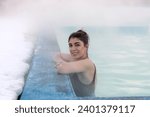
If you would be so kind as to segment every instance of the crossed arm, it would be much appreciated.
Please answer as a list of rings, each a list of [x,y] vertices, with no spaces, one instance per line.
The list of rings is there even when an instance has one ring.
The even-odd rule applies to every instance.
[[[65,74],[74,73],[78,73],[85,72],[88,68],[89,70],[90,65],[88,64],[90,64],[90,60],[88,59],[81,60],[77,61],[73,61],[73,60],[69,54],[60,54],[60,53],[56,55],[55,59],[57,72],[60,73]]]

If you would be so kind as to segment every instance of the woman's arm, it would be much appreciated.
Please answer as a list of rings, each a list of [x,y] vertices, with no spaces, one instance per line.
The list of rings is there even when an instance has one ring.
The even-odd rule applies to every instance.
[[[55,59],[56,63],[58,61],[64,60],[63,61],[69,62],[74,60],[73,59],[70,54],[61,53],[57,53],[54,59]]]
[[[67,62],[62,59],[56,64],[56,66],[57,72],[60,73],[65,74],[74,73],[78,73],[85,72],[89,67],[90,69],[91,63],[89,59],[79,60],[80,61]]]

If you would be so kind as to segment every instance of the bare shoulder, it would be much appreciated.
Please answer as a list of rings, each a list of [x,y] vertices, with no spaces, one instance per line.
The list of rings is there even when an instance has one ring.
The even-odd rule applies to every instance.
[[[93,67],[94,63],[91,61],[93,60],[91,60],[87,58],[87,59],[80,60],[80,63],[82,63],[89,68],[89,67]]]
[[[76,65],[81,67],[85,70],[83,71],[92,70],[96,67],[94,67],[94,63],[92,61],[92,59],[91,61],[89,58],[85,59],[77,61],[71,62],[75,64],[72,65]]]

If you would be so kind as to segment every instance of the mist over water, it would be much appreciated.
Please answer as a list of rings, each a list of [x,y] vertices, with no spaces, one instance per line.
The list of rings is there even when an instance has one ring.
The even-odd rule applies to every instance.
[[[115,28],[114,27],[121,27],[119,26],[128,27],[132,26],[135,27],[146,27],[147,32],[146,33],[147,35],[150,31],[150,4],[149,0],[85,0],[20,0],[0,0],[0,65],[0,77],[2,86],[1,89],[0,99],[15,99],[21,92],[22,88],[24,84],[24,76],[29,68],[29,64],[27,62],[31,56],[33,48],[33,37],[28,36],[28,34],[35,35],[40,28],[46,26],[54,28],[56,32],[62,27],[77,27],[74,29],[79,29],[81,28],[89,30],[89,35],[93,35],[95,39],[105,35],[109,35],[109,39],[105,37],[103,40],[100,40],[102,49],[103,45],[109,40],[108,47],[110,48],[106,48],[97,54],[101,54],[105,53],[105,60],[109,58],[115,59],[124,58],[128,56],[124,56],[129,52],[124,51],[123,47],[134,47],[129,55],[134,56],[142,57],[149,53],[146,48],[142,49],[138,48],[139,43],[143,42],[143,47],[146,41],[142,42],[140,36],[132,36],[128,38],[125,36],[121,36],[119,41],[116,39],[110,37],[115,37],[113,32]],[[126,74],[125,73],[129,71],[119,70],[120,66],[129,66],[133,67],[136,63],[127,62],[125,63],[116,63],[117,70],[113,69],[112,71],[113,73],[117,72]],[[106,78],[107,80],[109,74],[104,74],[104,73],[109,71],[114,64],[107,63],[108,61],[104,61],[98,65],[102,64],[104,68],[102,71]],[[122,48],[122,51],[117,51],[109,45],[110,42],[114,43],[114,42],[118,43],[118,48]],[[128,35],[132,30],[127,29],[119,29],[120,32],[116,34],[120,34]],[[98,41],[91,41],[91,47],[90,54],[92,51],[96,52],[94,47],[100,47],[94,44]],[[108,88],[109,82],[101,84],[102,89]],[[142,59],[138,64],[142,63],[142,61],[146,63],[148,62],[147,59]],[[62,41],[60,35],[56,35],[59,39],[60,43]],[[111,49],[114,49],[111,54],[106,53]],[[105,95],[102,91],[98,91],[101,95]],[[150,74],[146,70],[143,74]],[[96,31],[101,30],[97,35]],[[88,28],[86,28],[92,26],[92,30]],[[99,29],[94,29],[97,27],[102,27]],[[69,35],[66,30],[66,34],[63,35]],[[64,47],[60,47],[63,51]],[[128,83],[133,84],[133,81]],[[113,27],[111,30],[107,29]],[[122,40],[124,41],[122,46]],[[145,69],[143,65],[143,70]],[[141,30],[138,31],[141,32]]]
[[[15,0],[3,0],[1,1],[0,2],[0,6],[1,10],[0,12],[1,16],[6,16],[11,17],[18,18],[21,18],[17,20],[25,20],[30,21],[31,24],[43,24],[43,22],[47,22],[52,25],[57,26],[76,25],[83,26],[96,25],[94,26],[109,25],[107,26],[114,25],[142,25],[149,24],[149,19],[150,15],[149,4],[150,6],[149,0],[96,0],[49,0],[21,0],[23,1]]]

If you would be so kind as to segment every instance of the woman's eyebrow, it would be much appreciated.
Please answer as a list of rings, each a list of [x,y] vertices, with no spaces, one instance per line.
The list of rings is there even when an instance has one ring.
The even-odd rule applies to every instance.
[[[67,43],[70,44],[80,44],[80,42],[76,42],[74,43]]]
[[[80,44],[80,42],[75,42],[75,44]]]

